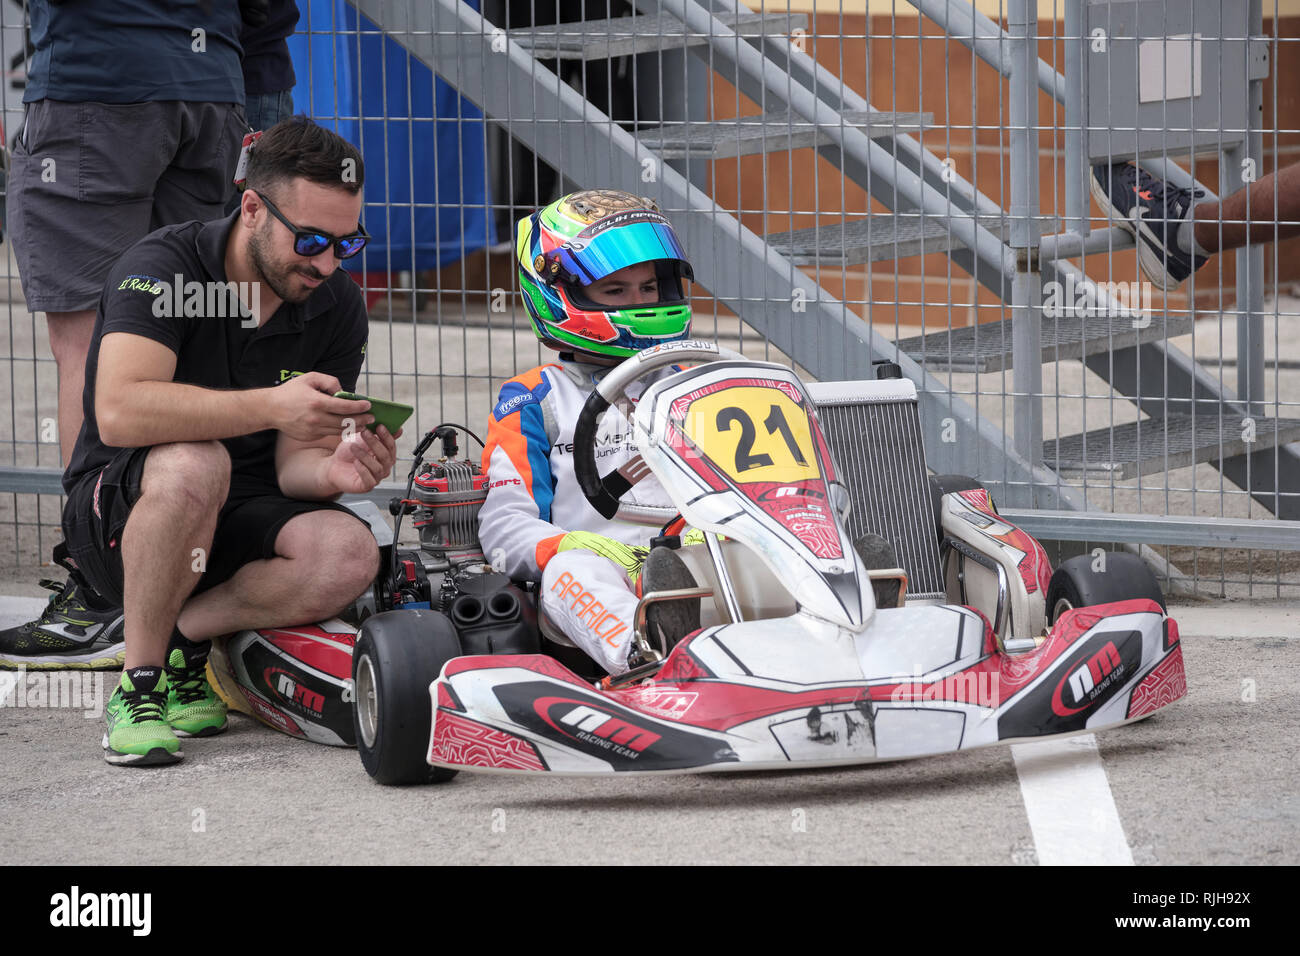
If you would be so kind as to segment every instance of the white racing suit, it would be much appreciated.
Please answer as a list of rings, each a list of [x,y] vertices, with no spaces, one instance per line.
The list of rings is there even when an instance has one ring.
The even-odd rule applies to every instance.
[[[623,504],[662,509],[656,524],[604,519],[589,503],[577,484],[574,463],[574,431],[581,408],[609,368],[560,360],[520,374],[503,385],[491,417],[482,463],[489,480],[489,492],[479,515],[480,538],[487,561],[513,578],[540,580],[540,608],[553,625],[613,675],[625,671],[633,633],[633,618],[638,599],[632,582],[619,564],[585,550],[556,551],[562,538],[569,531],[586,531],[644,548],[676,510],[653,474],[638,482],[622,499]],[[630,425],[615,406],[604,414],[596,435],[596,463],[599,474],[606,474],[634,457]],[[639,384],[629,388],[632,398],[639,396]]]

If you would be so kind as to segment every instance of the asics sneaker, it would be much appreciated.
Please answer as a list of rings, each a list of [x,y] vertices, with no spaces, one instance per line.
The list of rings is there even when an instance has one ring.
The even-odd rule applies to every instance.
[[[109,670],[121,668],[124,660],[123,611],[119,608],[103,607],[93,592],[74,570],[65,584],[43,579],[41,585],[55,592],[39,619],[0,632],[0,669],[52,670],[56,669]]]
[[[179,762],[183,757],[180,741],[164,718],[168,695],[167,676],[163,667],[140,667],[124,673],[106,708],[106,729],[102,744],[107,762],[116,765],[148,766]]]
[[[1182,189],[1154,177],[1136,165],[1122,163],[1111,165],[1102,164],[1092,167],[1091,192],[1101,209],[1122,228],[1135,236],[1139,252],[1139,265],[1154,285],[1164,290],[1176,289],[1188,276],[1207,262],[1206,258],[1183,252],[1178,243],[1178,232],[1193,206],[1208,195],[1201,189]]]
[[[206,676],[206,664],[210,643],[205,643],[194,649],[174,647],[169,650],[166,670],[168,685],[165,716],[167,722],[178,737],[205,737],[220,734],[227,729],[227,705],[214,691]]]

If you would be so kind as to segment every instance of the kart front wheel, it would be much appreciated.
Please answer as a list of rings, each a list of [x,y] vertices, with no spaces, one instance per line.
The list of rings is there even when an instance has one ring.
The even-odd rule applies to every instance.
[[[1049,624],[1054,624],[1066,611],[1077,608],[1142,598],[1153,600],[1164,610],[1166,606],[1162,591],[1152,571],[1138,556],[1125,552],[1104,552],[1100,555],[1084,554],[1065,560],[1053,573],[1046,593],[1046,606]]]
[[[430,684],[438,677],[444,664],[462,653],[458,634],[447,616],[432,610],[391,610],[370,617],[364,622],[353,653],[354,713],[357,746],[365,769],[379,784],[402,785],[445,782],[455,776],[456,771],[428,766],[427,759],[432,719]]]

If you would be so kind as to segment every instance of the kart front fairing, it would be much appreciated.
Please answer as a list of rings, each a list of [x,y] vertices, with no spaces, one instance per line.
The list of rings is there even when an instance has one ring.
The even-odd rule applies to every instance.
[[[1153,601],[1139,600],[1068,611],[1030,653],[1004,653],[985,616],[968,607],[931,605],[876,609],[868,577],[844,526],[843,490],[811,399],[790,369],[767,363],[727,361],[687,369],[653,384],[638,402],[632,424],[639,450],[689,524],[742,543],[786,585],[800,609],[789,617],[728,623],[703,630],[677,644],[654,678],[620,689],[601,690],[542,655],[462,657],[448,662],[430,689],[434,711],[428,763],[445,768],[504,772],[543,771],[566,774],[717,771],[869,763],[1100,729],[1139,719],[1183,695],[1186,684],[1176,626]]]
[[[810,398],[791,370],[780,365],[752,362],[717,362],[681,372],[647,389],[637,406],[633,424],[639,451],[690,525],[729,537],[755,553],[798,600],[802,612],[852,629],[863,627],[874,610],[873,593],[842,518],[848,492],[838,483],[833,460]]]
[[[902,759],[1111,728],[1144,717],[1184,695],[1186,686],[1177,628],[1152,601],[1138,600],[1068,612],[1034,653],[1002,654],[986,618],[968,608],[937,605],[879,610],[859,633],[804,615],[712,627],[679,643],[653,681],[601,692],[551,658],[538,655],[459,658],[448,663],[431,689],[434,712],[429,763],[446,768],[503,772],[542,771],[563,774],[630,772],[676,773],[830,766]]]

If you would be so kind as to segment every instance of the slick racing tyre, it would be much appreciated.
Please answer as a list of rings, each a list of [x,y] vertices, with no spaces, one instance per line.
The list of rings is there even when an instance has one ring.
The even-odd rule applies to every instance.
[[[969,490],[986,490],[979,480],[970,477],[959,475],[937,475],[929,477],[929,483],[933,513],[938,540],[942,541],[944,537],[941,521],[942,517],[941,506],[943,496],[950,493]],[[995,504],[992,509],[997,513]],[[990,504],[992,500],[990,495]]]
[[[1152,571],[1138,556],[1125,552],[1105,552],[1101,555],[1085,554],[1063,561],[1051,577],[1046,596],[1046,606],[1049,624],[1054,624],[1067,610],[1140,598],[1150,599],[1158,603],[1163,611],[1166,607],[1164,596]]]
[[[455,776],[456,771],[428,766],[427,760],[432,718],[430,684],[438,677],[445,662],[462,655],[458,633],[446,615],[430,610],[392,610],[369,617],[363,624],[353,654],[354,714],[357,747],[366,770],[381,785],[402,785],[446,782]]]

